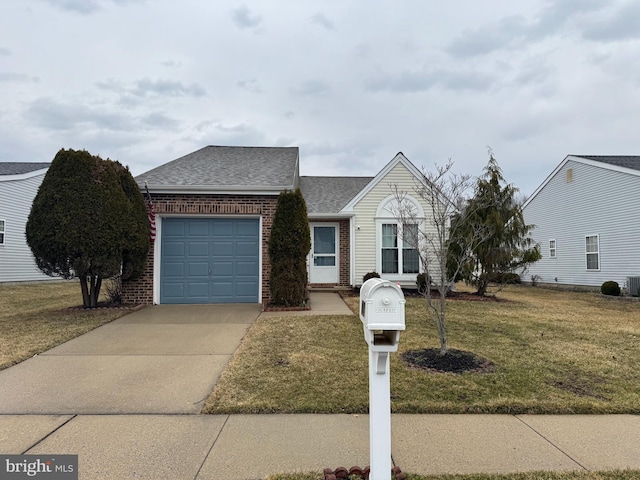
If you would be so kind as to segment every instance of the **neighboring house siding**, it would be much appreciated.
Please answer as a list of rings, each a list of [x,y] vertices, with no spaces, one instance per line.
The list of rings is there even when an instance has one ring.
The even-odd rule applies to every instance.
[[[415,199],[420,200],[419,196],[415,193],[417,180],[402,163],[398,163],[363,198],[354,206],[355,242],[355,267],[354,278],[356,287],[362,285],[363,278],[366,273],[379,270],[377,255],[377,235],[376,212],[381,202],[393,195],[393,186],[397,185],[399,189],[405,191]],[[430,210],[425,203],[423,208],[427,214]],[[416,275],[412,275],[412,281],[414,284]]]
[[[239,218],[245,216],[253,218],[261,218],[262,226],[261,252],[262,258],[262,304],[268,303],[270,299],[270,265],[268,251],[268,243],[278,198],[277,196],[259,195],[184,195],[154,194],[152,199],[156,215],[161,216],[184,217],[188,216],[221,217],[225,216]],[[148,255],[144,274],[138,279],[123,283],[123,299],[124,303],[147,304],[153,303],[154,269],[159,268],[155,263],[155,252],[153,246]],[[157,245],[160,241],[160,235],[155,240]]]
[[[12,180],[0,179],[0,220],[5,221],[4,245],[0,245],[0,282],[54,280],[60,277],[51,277],[44,274],[37,268],[30,249],[26,242],[25,232],[26,224],[30,210],[38,189],[44,178],[45,172],[33,176]]]
[[[536,275],[541,283],[586,286],[596,287],[609,280],[617,281],[622,287],[628,276],[640,274],[640,176],[569,160],[549,181],[524,208],[524,218],[527,223],[537,225],[530,236],[541,246],[542,259],[528,269],[524,281],[531,281],[531,276]],[[599,270],[587,270],[586,263],[585,237],[599,235]],[[549,240],[555,240],[555,259],[550,256]]]

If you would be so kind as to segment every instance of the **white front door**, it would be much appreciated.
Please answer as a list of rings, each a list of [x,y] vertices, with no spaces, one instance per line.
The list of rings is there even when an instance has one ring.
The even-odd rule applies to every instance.
[[[319,284],[321,283],[334,284],[338,283],[338,224],[319,223],[317,224],[310,224],[311,228],[311,236],[312,244],[309,262],[309,283]]]

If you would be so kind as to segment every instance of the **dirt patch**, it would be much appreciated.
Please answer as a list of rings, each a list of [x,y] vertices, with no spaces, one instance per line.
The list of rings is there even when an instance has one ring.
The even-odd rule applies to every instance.
[[[413,350],[402,354],[400,358],[412,368],[417,368],[432,372],[461,374],[466,372],[473,373],[490,373],[494,371],[494,364],[489,360],[471,352],[453,349],[449,349],[443,356],[438,348],[430,348],[429,349]]]

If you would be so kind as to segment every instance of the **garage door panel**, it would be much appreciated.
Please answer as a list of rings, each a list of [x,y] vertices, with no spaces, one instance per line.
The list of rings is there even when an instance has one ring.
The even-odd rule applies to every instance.
[[[208,278],[209,274],[209,266],[208,262],[189,262],[188,267],[188,277],[201,277]]]
[[[258,269],[258,263],[253,261],[245,262],[239,261],[236,265],[236,274],[238,277],[245,276],[253,277],[253,273]]]
[[[189,241],[188,246],[189,257],[209,257],[209,242],[203,241],[197,242]]]
[[[184,285],[181,281],[180,283],[165,282],[163,286],[164,286],[164,293],[167,298],[172,299],[180,299],[184,298],[185,294],[184,289]]]
[[[177,263],[169,262],[164,264],[164,275],[169,278],[174,277],[182,278],[185,276],[184,267],[185,267],[184,263]]]
[[[170,223],[164,222],[163,225],[163,230],[162,232],[164,237],[185,237],[185,222],[177,219],[171,219],[175,220]]]
[[[219,241],[212,241],[212,256],[233,256],[234,248],[234,242],[229,240]]]
[[[237,256],[247,256],[254,257],[256,252],[258,248],[258,244],[257,241],[237,241],[235,252]]]
[[[258,235],[258,227],[257,222],[249,221],[238,221],[237,224],[236,236],[241,237],[246,236],[253,237]]]
[[[163,244],[163,256],[168,257],[184,257],[185,253],[185,241],[164,241]]]
[[[214,237],[217,236],[229,237],[234,235],[234,225],[240,221],[222,220],[218,220],[213,224],[211,232]]]
[[[260,247],[258,219],[240,219],[200,218],[196,219],[180,218],[163,219],[162,228],[160,298],[161,303],[258,303],[260,270],[259,265]]]
[[[219,277],[223,276],[232,278],[234,274],[234,262],[225,262],[217,261],[213,262],[211,275],[214,277]]]
[[[187,286],[187,298],[193,300],[204,300],[208,299],[209,293],[209,283],[207,279],[206,281],[198,282],[190,281]]]
[[[208,220],[186,220],[188,223],[188,233],[189,237],[209,237],[210,233],[209,232],[209,228],[210,228]]]

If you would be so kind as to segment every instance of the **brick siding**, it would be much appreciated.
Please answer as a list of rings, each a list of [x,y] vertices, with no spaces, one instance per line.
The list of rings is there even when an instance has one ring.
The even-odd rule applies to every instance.
[[[197,215],[227,215],[238,217],[245,215],[260,216],[262,221],[262,303],[267,304],[270,299],[269,277],[271,269],[268,252],[268,243],[278,198],[277,196],[259,195],[191,195],[158,194],[153,196],[153,204],[155,212],[159,215],[178,215],[182,216]],[[141,277],[135,280],[123,282],[122,290],[123,302],[135,304],[153,304],[153,268],[154,250],[153,245],[148,254],[144,273]],[[157,237],[155,241],[159,243],[161,239]]]

